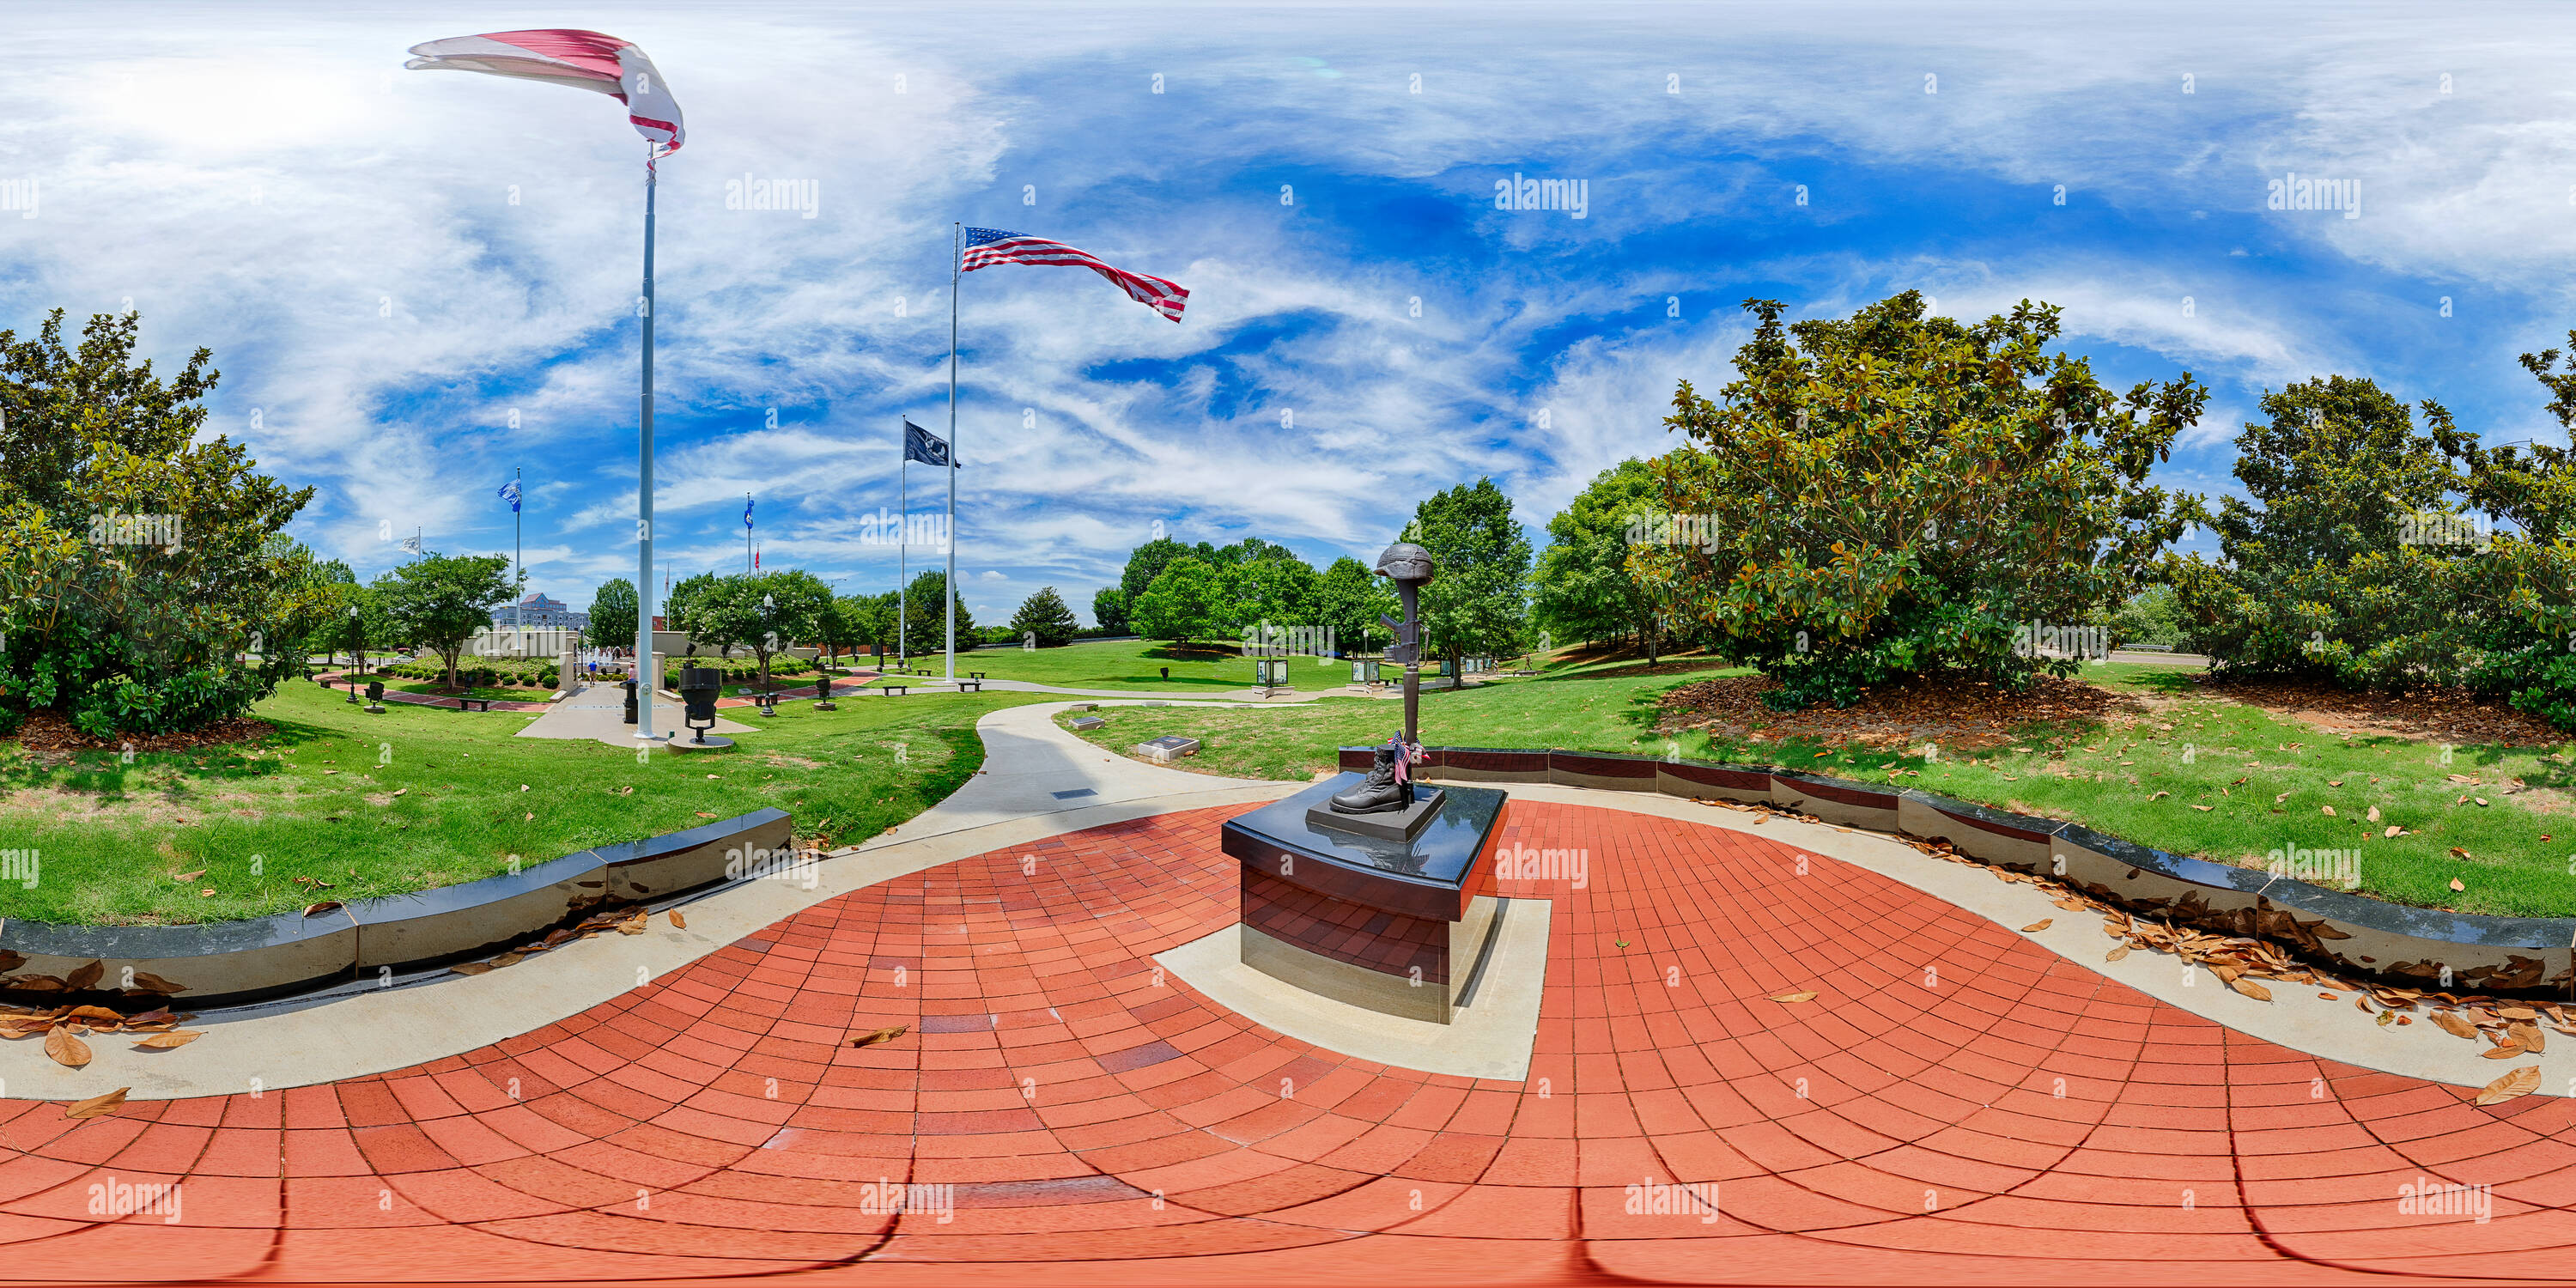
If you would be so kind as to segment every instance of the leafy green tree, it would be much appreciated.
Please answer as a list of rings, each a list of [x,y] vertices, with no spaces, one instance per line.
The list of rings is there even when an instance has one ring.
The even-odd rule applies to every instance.
[[[1608,640],[1633,637],[1645,643],[1651,663],[1662,646],[1663,607],[1653,589],[1629,566],[1629,537],[1640,521],[1662,509],[1662,488],[1650,463],[1632,458],[1599,474],[1571,504],[1547,523],[1551,544],[1539,554],[1534,580],[1533,617],[1536,624],[1567,639]]]
[[[687,632],[692,601],[714,588],[721,579],[713,572],[703,572],[683,579],[666,594],[663,604],[664,613],[660,615],[669,628]],[[711,643],[692,632],[686,656],[695,656],[699,645]],[[720,656],[740,640],[718,646]]]
[[[1131,628],[1129,618],[1129,597],[1121,587],[1107,587],[1096,593],[1092,605],[1095,622],[1104,635],[1119,635],[1128,633]]]
[[[822,618],[828,614],[834,599],[828,585],[803,569],[790,569],[754,575],[748,579],[752,585],[752,599],[759,616],[758,627],[745,638],[757,657],[764,687],[769,682],[771,658],[791,644],[812,642],[822,628]]]
[[[1171,640],[1182,645],[1193,639],[1213,639],[1222,628],[1217,617],[1223,608],[1224,580],[1217,570],[1194,555],[1185,555],[1166,566],[1133,605],[1133,622],[1139,633],[1149,638]]]
[[[1133,606],[1151,585],[1173,561],[1194,554],[1211,565],[1218,561],[1214,549],[1203,542],[1196,549],[1168,538],[1156,538],[1133,549],[1122,574],[1120,586],[1132,618]]]
[[[1366,652],[1372,639],[1384,643],[1393,637],[1379,619],[1397,615],[1398,603],[1387,582],[1355,558],[1344,556],[1337,558],[1318,578],[1315,611],[1320,624],[1332,632],[1337,646],[1345,652]]]
[[[1532,548],[1512,515],[1511,503],[1489,477],[1456,486],[1421,501],[1404,537],[1431,552],[1436,576],[1420,593],[1424,656],[1446,657],[1457,675],[1459,661],[1469,653],[1509,656],[1522,650],[1529,630],[1528,582]]]
[[[311,496],[257,472],[243,445],[202,432],[207,413],[200,400],[219,379],[203,348],[167,383],[135,356],[139,316],[92,316],[75,351],[62,343],[63,311],[55,310],[32,338],[0,329],[0,567],[0,726],[13,725],[31,708],[54,708],[91,735],[195,729],[241,713],[304,665],[295,648],[314,628],[320,591],[311,552],[281,532]]]
[[[1034,636],[1038,647],[1053,648],[1069,644],[1080,631],[1079,621],[1052,586],[1048,586],[1026,598],[1009,624],[1014,637]]]
[[[854,645],[892,652],[896,645],[897,602],[895,593],[890,591],[877,595],[844,595],[839,602],[839,616],[848,624],[850,639]]]
[[[1233,553],[1220,568],[1224,590],[1215,625],[1240,635],[1262,626],[1295,627],[1320,625],[1320,579],[1312,567],[1286,547],[1252,539],[1228,549]]]
[[[2136,592],[2193,511],[2144,481],[2177,432],[2196,421],[2207,394],[2189,375],[2136,385],[2123,400],[2096,381],[2086,359],[2049,351],[2061,330],[2056,307],[2026,302],[1975,325],[1925,315],[1920,294],[1908,291],[1841,319],[1782,324],[1778,301],[1746,301],[1761,321],[1736,358],[1736,377],[1712,403],[1681,381],[1667,423],[1690,441],[1655,462],[1668,510],[1642,526],[1630,557],[1639,578],[1724,653],[1780,681],[1765,701],[1786,709],[1821,700],[1847,706],[1878,682],[1951,670],[2013,688],[2077,664],[2015,643],[2027,623],[2075,624]]]
[[[589,625],[585,633],[591,642],[600,647],[625,649],[634,647],[640,609],[636,587],[627,579],[620,577],[609,580],[597,589],[588,613]]]
[[[909,657],[943,653],[948,645],[942,597],[946,586],[944,570],[933,569],[917,575],[908,586],[909,613],[906,634],[906,652]],[[977,642],[976,625],[960,593],[956,605],[956,644],[960,653],[972,649]]]
[[[2235,472],[2251,499],[2225,497],[2209,523],[2219,537],[2222,558],[2173,559],[2168,569],[2186,631],[2210,651],[2217,672],[2301,676],[2359,687],[2397,688],[2420,682],[2460,683],[2475,660],[2468,647],[2484,616],[2469,583],[2479,565],[2479,527],[2464,501],[2476,445],[2438,404],[2426,400],[2421,431],[2405,406],[2369,380],[2332,376],[2293,384],[2261,400],[2269,421],[2244,426]]]
[[[379,577],[374,585],[395,628],[411,643],[438,653],[443,659],[447,685],[455,688],[458,657],[476,632],[493,624],[489,606],[508,597],[511,584],[508,556],[449,556],[432,553],[398,566]]]

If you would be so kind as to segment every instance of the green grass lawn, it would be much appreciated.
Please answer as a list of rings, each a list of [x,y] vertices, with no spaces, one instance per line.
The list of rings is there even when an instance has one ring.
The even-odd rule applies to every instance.
[[[464,882],[506,871],[512,855],[534,864],[599,844],[639,839],[774,805],[793,813],[800,835],[850,843],[875,835],[944,799],[982,763],[973,723],[984,712],[1030,700],[1028,695],[925,695],[898,702],[854,702],[828,713],[789,703],[727,753],[649,758],[593,742],[514,738],[534,715],[389,706],[370,716],[335,691],[289,683],[251,713],[277,727],[265,744],[191,753],[85,753],[67,765],[44,767],[13,744],[0,743],[0,838],[40,854],[36,887],[0,882],[0,917],[98,924],[215,921]]]
[[[2570,748],[2443,747],[2393,736],[2343,736],[2198,691],[2187,669],[2118,663],[2085,667],[2081,678],[2138,698],[2148,707],[2123,729],[2092,721],[2022,727],[2008,745],[1977,754],[1872,751],[1805,740],[1715,740],[1695,729],[1669,738],[1654,733],[1657,701],[1669,688],[1727,671],[1648,675],[1634,663],[1569,669],[1562,674],[1423,696],[1422,738],[1433,745],[1580,749],[1772,765],[1911,787],[2032,815],[2064,819],[2169,851],[2230,863],[2261,862],[2273,849],[2356,850],[2361,892],[2402,903],[2488,914],[2576,916],[2576,783],[2571,781]],[[1204,742],[1187,767],[1207,773],[1302,779],[1334,766],[1336,747],[1380,742],[1402,725],[1397,704],[1350,702],[1303,708],[1104,708],[1107,727],[1082,736],[1122,754],[1149,737],[1179,732]]]
[[[1182,650],[1166,641],[1081,641],[1060,648],[1030,650],[1014,647],[984,648],[957,655],[958,675],[981,670],[991,677],[1077,688],[1211,694],[1250,689],[1253,684],[1253,663],[1239,656],[1232,642]],[[1347,661],[1288,658],[1291,683],[1300,690],[1324,690],[1348,685],[1352,665]],[[912,659],[937,675],[944,663],[943,655],[933,654]],[[1164,667],[1170,668],[1170,679],[1161,676]]]

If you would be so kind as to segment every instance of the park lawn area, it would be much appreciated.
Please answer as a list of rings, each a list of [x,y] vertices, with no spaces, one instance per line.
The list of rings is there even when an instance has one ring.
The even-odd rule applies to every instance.
[[[1187,651],[1165,640],[1078,641],[1060,648],[1028,650],[1012,646],[988,647],[957,655],[958,674],[982,670],[990,677],[1074,688],[1210,694],[1251,689],[1254,668],[1233,643],[1193,644]],[[1288,658],[1291,684],[1302,691],[1338,688],[1350,683],[1351,664],[1344,659]],[[932,654],[912,659],[937,673],[944,663],[943,655]],[[1172,671],[1168,681],[1159,672],[1164,666]]]
[[[2025,814],[2063,819],[2171,852],[2259,868],[2275,849],[2350,852],[2363,894],[2410,905],[2492,915],[2576,916],[2576,780],[2570,777],[2576,743],[2537,747],[2445,744],[2385,734],[2335,732],[2201,689],[2188,668],[2116,663],[2084,666],[2080,679],[2137,701],[2112,717],[2021,725],[2004,743],[1979,751],[1871,746],[1806,736],[1713,738],[1701,728],[1656,733],[1658,699],[1674,686],[1739,670],[1647,675],[1637,664],[1422,696],[1422,739],[1433,745],[1579,749],[1759,764],[1910,787]],[[1334,767],[1336,747],[1381,742],[1402,723],[1395,703],[1274,708],[1103,708],[1108,726],[1083,736],[1118,753],[1165,732],[1201,738],[1203,749],[1185,764],[1197,772],[1300,779]]]
[[[533,864],[606,843],[636,840],[775,805],[793,814],[799,838],[849,844],[878,834],[947,797],[982,764],[973,724],[984,712],[1029,701],[1030,694],[924,695],[907,701],[850,703],[831,713],[788,703],[725,753],[649,757],[588,741],[515,738],[534,716],[391,705],[375,716],[312,684],[287,684],[250,713],[276,727],[264,742],[196,751],[80,754],[66,764],[46,765],[14,743],[0,742],[0,835],[39,854],[38,883],[0,882],[0,917],[95,924],[163,924],[225,920],[460,883],[508,871],[512,855]]]
[[[387,683],[387,691],[434,697],[461,697],[526,702],[542,702],[550,696],[551,690],[512,687],[470,686],[461,691],[449,689],[432,682]],[[340,688],[342,704],[346,705],[345,688]],[[358,688],[362,699],[365,689],[363,681]]]

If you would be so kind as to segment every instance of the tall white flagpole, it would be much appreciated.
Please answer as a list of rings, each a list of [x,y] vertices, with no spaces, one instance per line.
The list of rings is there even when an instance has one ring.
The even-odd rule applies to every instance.
[[[528,647],[524,624],[524,580],[522,510],[524,503],[523,485],[514,488],[514,564],[517,570],[517,584],[514,589],[514,597],[522,601],[514,606],[514,626],[519,637],[520,649],[523,655]],[[514,466],[514,483],[521,483],[524,471]]]
[[[898,663],[902,664],[906,656],[906,634],[908,623],[908,483],[906,475],[909,453],[908,422],[899,416],[899,510],[899,578]]]
[[[653,547],[654,455],[653,334],[653,277],[657,144],[648,139],[647,202],[644,244],[641,413],[639,443],[639,613],[634,675],[637,684],[638,740],[654,740],[653,697],[659,677],[654,673],[652,624],[654,597],[649,578]]]
[[[962,224],[953,224],[951,264],[952,272],[952,334],[950,403],[951,421],[947,450],[948,502],[946,541],[947,556],[944,593],[946,614],[946,679],[955,680],[955,613],[958,596],[956,576],[956,556],[957,534],[955,512],[956,475],[959,464],[957,433],[957,304],[960,254],[962,249]]]

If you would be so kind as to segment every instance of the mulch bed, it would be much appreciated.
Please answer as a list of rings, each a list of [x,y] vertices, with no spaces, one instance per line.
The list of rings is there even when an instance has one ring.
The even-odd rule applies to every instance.
[[[274,733],[274,727],[266,721],[238,716],[195,731],[160,734],[127,734],[104,739],[94,737],[76,728],[67,717],[51,710],[30,712],[14,737],[30,752],[49,759],[66,758],[80,751],[101,750],[122,751],[128,747],[137,752],[179,751],[259,742]]]
[[[2400,693],[2355,692],[2314,681],[2269,679],[2219,680],[2201,679],[2200,692],[2298,719],[2335,733],[2386,734],[2427,741],[2506,746],[2548,746],[2570,742],[2570,735],[2498,699],[2481,698],[2459,689],[2426,689]]]
[[[1705,728],[1713,737],[1774,741],[1803,739],[1827,746],[1854,744],[1884,749],[1928,742],[1969,752],[2011,742],[2013,730],[2030,723],[2081,720],[2122,721],[2144,717],[2150,708],[2135,698],[2075,680],[2044,676],[2030,691],[2015,693],[1985,683],[1942,680],[1873,689],[1850,709],[1818,705],[1796,712],[1776,712],[1763,705],[1761,695],[1778,686],[1766,676],[1714,678],[1678,686],[1666,696],[1658,732]]]

